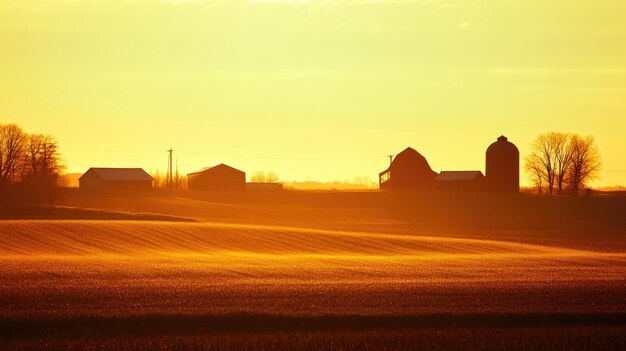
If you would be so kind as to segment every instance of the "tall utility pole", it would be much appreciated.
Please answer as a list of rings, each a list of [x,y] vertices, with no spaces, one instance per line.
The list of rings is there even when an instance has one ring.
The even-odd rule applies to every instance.
[[[172,162],[172,158],[173,150],[171,146],[169,150],[166,151],[169,153],[168,168],[168,175],[167,184],[170,189],[172,186],[172,169],[173,167]]]
[[[389,158],[390,166],[393,160],[393,156],[395,155],[387,155]]]

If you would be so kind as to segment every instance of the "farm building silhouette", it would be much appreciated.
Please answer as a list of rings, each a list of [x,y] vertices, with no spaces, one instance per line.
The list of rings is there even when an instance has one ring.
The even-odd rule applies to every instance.
[[[434,188],[435,190],[448,191],[484,191],[486,186],[485,181],[485,176],[479,171],[442,171],[435,179]]]
[[[222,163],[212,167],[208,167],[201,170],[187,175],[189,189],[200,190],[246,190],[246,177],[244,172]]]
[[[500,136],[497,141],[490,145],[486,153],[486,176],[488,184],[488,189],[493,192],[519,192],[519,149],[504,136]]]
[[[379,174],[380,185],[380,189],[408,190],[428,190],[433,188],[434,181],[437,173],[432,170],[425,157],[412,148],[408,147],[396,156],[388,169]]]
[[[488,147],[486,154],[486,176],[479,170],[465,171],[443,171],[438,174],[431,169],[425,157],[414,149],[410,147],[401,152],[393,159],[389,168],[379,174],[380,189],[389,190],[429,190],[452,191],[466,191],[479,192],[486,191],[504,193],[519,193],[519,149],[504,136],[500,136],[496,141]]]
[[[90,190],[144,190],[151,189],[153,184],[153,178],[141,168],[91,168],[78,179],[79,183],[79,188]]]

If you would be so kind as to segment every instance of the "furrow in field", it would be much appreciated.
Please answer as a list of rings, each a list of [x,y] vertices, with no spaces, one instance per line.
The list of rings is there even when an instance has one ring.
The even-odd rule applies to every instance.
[[[183,223],[108,221],[4,221],[0,223],[0,255],[110,255],[183,254],[210,255],[214,254],[305,255],[354,257],[363,256],[389,256],[406,257],[431,255],[468,256],[519,255],[552,256],[581,254],[585,251],[502,241],[426,236],[330,231],[296,228],[198,223]]]

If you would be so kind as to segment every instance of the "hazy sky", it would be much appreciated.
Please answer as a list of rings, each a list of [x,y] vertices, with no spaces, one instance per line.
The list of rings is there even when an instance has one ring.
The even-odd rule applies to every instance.
[[[0,123],[15,122],[28,131],[53,134],[59,141],[70,172],[82,172],[91,166],[136,166],[151,170],[167,168],[166,149],[171,145],[183,173],[223,161],[250,173],[260,169],[275,170],[284,180],[341,180],[368,175],[374,180],[389,163],[385,156],[411,146],[426,156],[434,170],[484,169],[484,151],[502,133],[519,146],[523,158],[536,134],[551,130],[595,135],[605,167],[598,185],[626,184],[626,3],[622,0],[583,1],[579,0],[369,1],[300,1],[0,0]]]

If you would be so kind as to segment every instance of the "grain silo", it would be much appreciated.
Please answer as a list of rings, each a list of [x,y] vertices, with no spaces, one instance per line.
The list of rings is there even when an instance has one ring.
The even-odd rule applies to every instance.
[[[504,193],[519,193],[519,149],[504,136],[500,136],[496,141],[488,147],[486,154],[486,178],[490,191]]]

